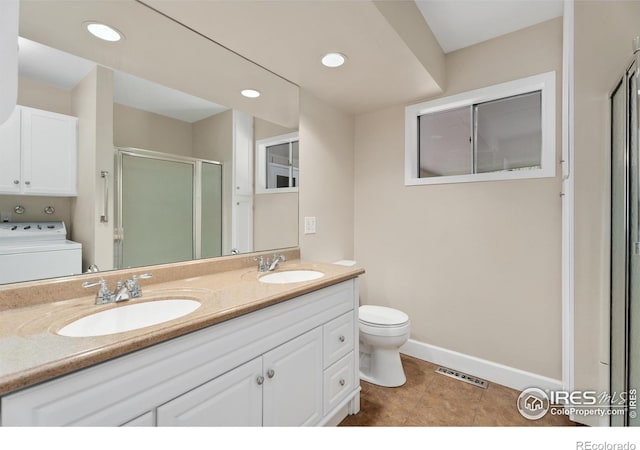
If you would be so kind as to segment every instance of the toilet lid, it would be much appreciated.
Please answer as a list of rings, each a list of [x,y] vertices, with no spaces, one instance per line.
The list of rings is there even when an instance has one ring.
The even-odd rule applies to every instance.
[[[409,320],[408,315],[401,311],[391,308],[381,306],[369,305],[364,305],[359,307],[359,319],[361,322],[365,322],[374,326],[392,326],[406,324]]]

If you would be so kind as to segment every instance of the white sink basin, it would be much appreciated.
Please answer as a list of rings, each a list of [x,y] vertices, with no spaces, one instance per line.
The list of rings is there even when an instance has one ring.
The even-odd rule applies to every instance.
[[[100,336],[129,331],[161,323],[187,315],[200,307],[201,303],[195,300],[187,299],[164,299],[141,303],[129,304],[98,312],[78,319],[59,330],[56,334],[72,337],[83,337]]]
[[[313,270],[292,270],[288,271],[275,272],[261,277],[260,276],[259,281],[264,283],[275,284],[282,284],[300,282],[315,280],[323,277],[325,273]]]

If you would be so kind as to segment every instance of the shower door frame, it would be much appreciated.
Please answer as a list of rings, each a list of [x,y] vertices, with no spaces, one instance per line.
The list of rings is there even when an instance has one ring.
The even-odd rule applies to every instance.
[[[223,183],[223,164],[218,161],[196,158],[130,147],[116,147],[114,152],[115,158],[115,175],[114,179],[115,189],[114,197],[115,201],[114,210],[115,215],[114,222],[114,269],[123,269],[123,247],[124,243],[123,218],[123,189],[122,183],[123,155],[150,159],[188,164],[193,165],[193,188],[192,195],[193,221],[192,260],[201,259],[201,247],[202,231],[201,222],[202,218],[201,207],[202,163],[218,165],[221,169],[221,187]],[[224,233],[224,223],[221,218],[222,223],[221,234],[221,244]]]
[[[640,176],[638,160],[638,148],[634,150],[633,146],[638,147],[639,136],[637,124],[638,120],[638,101],[636,92],[638,88],[638,61],[635,55],[609,93],[610,143],[611,154],[610,167],[610,287],[609,320],[609,393],[629,392],[630,386],[630,347],[631,329],[630,322],[632,287],[632,258],[638,255],[640,235],[633,235],[633,202],[639,203],[640,197],[638,181],[632,178]],[[614,118],[613,97],[620,90],[625,101],[624,120],[623,170],[625,179],[623,188],[624,196],[622,200],[624,205],[623,229],[624,241],[624,274],[625,272],[623,307],[625,315],[622,319],[622,330],[616,327],[617,323],[614,314],[616,308],[614,294],[614,217],[613,213],[614,197]],[[624,346],[622,368],[614,367],[614,335],[616,331],[620,333]],[[609,426],[619,425],[629,426],[629,410],[622,418],[622,423],[609,416]],[[616,377],[615,370],[623,370],[622,375],[622,390],[614,386]],[[634,188],[636,192],[635,199],[633,194]]]

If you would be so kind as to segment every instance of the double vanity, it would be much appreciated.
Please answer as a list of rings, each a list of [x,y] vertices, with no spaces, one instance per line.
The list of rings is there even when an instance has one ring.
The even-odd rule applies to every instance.
[[[346,415],[359,411],[358,328],[358,276],[364,272],[361,268],[301,261],[297,250],[291,250],[274,271],[258,272],[251,256],[236,256],[153,267],[153,279],[138,280],[143,295],[121,302],[96,305],[97,286],[85,290],[81,284],[99,280],[98,274],[0,287],[0,413],[3,426],[105,425],[110,426],[309,426],[338,424]],[[147,271],[140,269],[103,274],[109,286]]]

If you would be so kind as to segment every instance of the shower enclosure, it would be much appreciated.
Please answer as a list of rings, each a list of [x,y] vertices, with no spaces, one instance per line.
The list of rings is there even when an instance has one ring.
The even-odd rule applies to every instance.
[[[116,268],[134,267],[218,256],[222,255],[222,165],[217,162],[137,149],[116,149],[116,219],[114,263]]]
[[[640,225],[639,218],[640,186],[639,179],[640,175],[638,137],[638,62],[635,57],[610,94],[611,128],[611,250],[610,383],[611,409],[621,409],[621,414],[611,414],[611,426],[640,426],[640,421],[635,410],[626,408],[623,404],[624,397],[632,395],[640,385]],[[638,49],[638,37],[634,42],[634,49]]]

